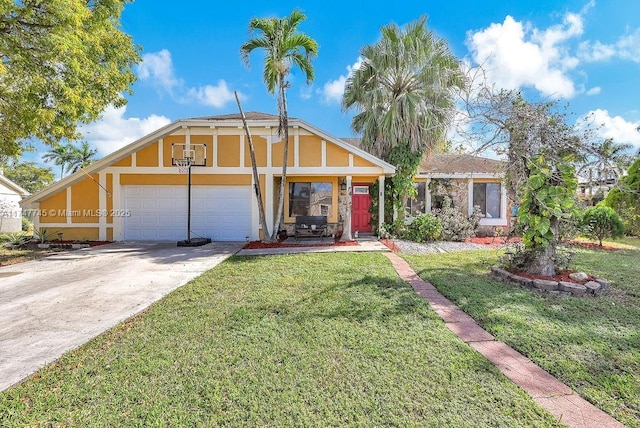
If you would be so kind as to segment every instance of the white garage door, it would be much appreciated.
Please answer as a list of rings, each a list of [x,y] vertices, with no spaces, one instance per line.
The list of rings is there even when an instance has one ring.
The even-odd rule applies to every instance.
[[[129,211],[130,215],[124,219],[124,240],[181,240],[187,238],[187,186],[133,186],[123,186],[123,207]],[[246,236],[251,236],[251,188],[247,186],[192,186],[191,223],[192,237],[205,237],[220,241],[244,241]]]

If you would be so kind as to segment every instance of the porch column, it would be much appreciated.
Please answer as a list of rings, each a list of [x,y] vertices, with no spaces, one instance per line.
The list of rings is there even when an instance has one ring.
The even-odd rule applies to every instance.
[[[352,201],[352,176],[346,176],[347,196],[346,213],[346,217],[344,221],[343,229],[343,233],[341,241],[352,241],[351,223]]]
[[[383,175],[378,177],[379,185],[379,193],[378,197],[379,205],[379,209],[378,218],[379,216],[378,225],[378,230],[382,227],[385,217],[385,202],[384,198],[385,182],[385,176]]]

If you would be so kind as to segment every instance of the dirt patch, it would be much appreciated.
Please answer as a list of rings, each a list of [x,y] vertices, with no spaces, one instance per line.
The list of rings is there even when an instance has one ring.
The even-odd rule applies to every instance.
[[[300,244],[289,244],[281,242],[272,243],[268,243],[259,241],[252,241],[243,247],[243,249],[259,249],[282,248],[294,248],[306,246],[307,247],[321,247],[344,246],[358,246],[357,241],[341,241],[336,240],[332,241],[328,241],[327,243],[321,243],[303,244],[302,240]]]

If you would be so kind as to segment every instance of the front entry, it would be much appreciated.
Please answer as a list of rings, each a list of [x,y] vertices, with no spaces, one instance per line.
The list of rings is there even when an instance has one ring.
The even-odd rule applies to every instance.
[[[352,187],[352,202],[351,225],[352,232],[368,233],[372,232],[371,221],[371,215],[369,211],[371,204],[371,200],[369,192],[369,185],[365,184],[354,184]]]

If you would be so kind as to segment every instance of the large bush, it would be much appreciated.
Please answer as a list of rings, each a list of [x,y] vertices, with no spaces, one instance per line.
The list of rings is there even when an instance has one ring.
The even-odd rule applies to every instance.
[[[618,181],[617,187],[611,190],[603,202],[603,204],[612,208],[619,214],[623,221],[626,228],[626,232],[631,235],[640,236],[640,156],[628,170],[628,174]]]
[[[445,197],[443,201],[443,207],[435,212],[442,225],[442,232],[440,238],[446,241],[463,241],[468,238],[475,237],[479,224],[481,213],[478,207],[474,207],[473,213],[469,216],[465,215],[461,210],[453,206],[451,198]]]
[[[428,214],[422,214],[414,218],[412,222],[408,226],[403,237],[406,239],[417,242],[428,242],[436,240],[440,237],[443,229],[442,224],[439,218],[429,212]]]
[[[582,213],[582,232],[589,237],[598,240],[601,247],[603,239],[610,238],[618,238],[623,236],[625,231],[624,225],[619,215],[610,207],[601,205],[589,208]]]

